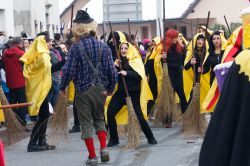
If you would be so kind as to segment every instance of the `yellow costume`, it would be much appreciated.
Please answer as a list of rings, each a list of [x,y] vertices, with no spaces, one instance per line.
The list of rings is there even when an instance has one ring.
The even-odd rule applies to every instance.
[[[224,54],[221,63],[223,63],[228,62],[233,60],[233,57],[235,54],[239,49],[241,45],[242,39],[243,28],[242,27],[238,27],[231,35],[227,41],[226,45],[223,44]],[[220,95],[220,92],[219,92],[217,80],[215,79],[206,97],[202,106],[204,112],[213,112],[214,108],[215,107]]]
[[[48,94],[49,91],[51,87],[52,82],[51,73],[51,64],[50,60],[49,49],[45,40],[44,36],[38,36],[32,44],[29,49],[20,59],[24,64],[24,69],[23,73],[25,78],[26,83],[25,88],[26,88],[26,92],[27,102],[31,102],[35,103],[33,105],[29,107],[29,112],[31,116],[37,115],[39,111],[41,105],[44,100]]]
[[[141,109],[146,120],[147,118],[147,104],[148,100],[153,100],[153,97],[148,84],[145,72],[143,63],[141,57],[138,53],[135,47],[128,43],[129,45],[128,51],[127,54],[127,58],[130,66],[141,76],[142,80],[141,79],[140,101]],[[116,116],[116,120],[118,125],[124,125],[128,123],[128,115],[127,106],[125,105],[118,113]],[[112,98],[112,96],[111,96],[107,98],[105,105],[105,117],[107,123],[107,110],[110,102]],[[118,85],[116,85],[116,89],[114,93],[115,93],[118,88]],[[121,41],[121,45],[123,43],[127,43],[127,42]]]
[[[0,111],[0,122],[4,122],[5,121],[4,116],[3,110],[1,108]],[[1,106],[1,102],[0,104]]]
[[[187,101],[189,101],[191,92],[194,84],[194,72],[192,67],[187,70],[184,69],[183,72],[183,81],[185,96]],[[210,79],[210,71],[205,74],[201,74],[200,81],[200,105],[202,106],[202,104],[206,96],[208,91],[210,88],[210,83],[209,85]],[[186,57],[184,62],[184,66],[190,61],[193,56],[192,44],[192,40],[187,48],[187,52]],[[203,65],[206,60],[208,56],[208,44],[206,41],[206,51],[205,60],[204,58]],[[195,35],[193,39],[194,45],[195,46],[197,38],[202,33],[199,33]],[[201,112],[203,112],[203,110],[201,106]]]
[[[74,101],[75,91],[75,87],[73,81],[70,81],[68,91],[68,102],[73,103]]]
[[[154,70],[157,81],[157,90],[158,94],[160,94],[162,83],[163,68],[162,67],[161,58],[162,46],[160,37],[155,37],[153,40],[155,41],[156,45],[153,49],[152,51],[147,52],[146,59],[145,58],[145,63],[150,59],[154,59]],[[156,101],[157,103],[157,99],[155,99]]]

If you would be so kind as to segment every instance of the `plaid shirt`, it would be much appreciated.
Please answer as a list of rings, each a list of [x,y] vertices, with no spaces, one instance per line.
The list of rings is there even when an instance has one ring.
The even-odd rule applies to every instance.
[[[60,85],[61,79],[61,75],[60,71],[55,71],[57,72],[52,73],[52,80],[58,84],[56,85]],[[54,51],[51,50],[50,52],[51,60],[52,65],[54,65],[58,63],[59,61],[59,59]]]
[[[81,92],[86,90],[94,84],[96,84],[99,82],[95,78],[94,73],[84,55],[81,54],[79,48],[79,43],[75,43],[71,48],[68,53],[66,62],[62,70],[63,73],[60,88],[63,91],[72,79],[73,80],[77,91]],[[117,71],[114,65],[110,48],[105,44],[97,40],[93,37],[87,36],[88,37],[81,38],[81,42],[87,55],[88,55],[94,66],[96,66],[98,61],[101,61],[100,64],[101,77],[101,82],[104,86],[108,92],[112,92],[114,89],[117,82]],[[101,59],[100,57],[101,54]]]

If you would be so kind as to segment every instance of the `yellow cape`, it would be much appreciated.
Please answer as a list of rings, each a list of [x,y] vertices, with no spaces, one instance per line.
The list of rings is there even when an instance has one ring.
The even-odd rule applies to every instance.
[[[149,100],[153,100],[153,97],[148,84],[147,80],[143,63],[140,55],[138,55],[136,48],[129,43],[129,46],[127,56],[129,64],[142,78],[141,82],[141,86],[140,103],[143,114],[145,118],[146,120],[147,118],[147,103]],[[124,125],[128,123],[128,114],[126,104],[118,113],[116,116],[116,120],[118,125]],[[108,96],[105,105],[105,117],[107,123],[107,112],[108,106],[112,98],[112,96]],[[116,84],[116,89],[114,93],[116,92],[118,86]],[[126,42],[121,42],[124,43]]]
[[[156,42],[156,46],[153,48],[152,53],[147,55],[145,63],[150,59],[154,59],[154,71],[156,76],[157,82],[157,90],[158,94],[160,94],[162,83],[163,68],[162,67],[161,58],[162,46],[160,37],[156,37],[153,40]],[[159,100],[155,99],[157,103],[157,101]],[[151,52],[150,50],[149,52]]]
[[[194,72],[192,67],[187,70],[184,69],[183,72],[183,81],[185,96],[187,101],[189,101],[191,92],[194,84]],[[206,96],[208,91],[210,88],[210,83],[209,85],[210,79],[210,71],[205,74],[201,74],[200,81],[200,107],[202,113],[203,107],[202,109],[202,104]],[[193,56],[192,43],[192,41],[190,41],[190,43],[188,47],[187,48],[187,52],[186,57],[184,62],[184,66],[188,63]],[[206,41],[206,55],[204,60],[203,63],[203,65],[208,56],[208,44]],[[197,38],[201,33],[199,33],[195,35],[193,39],[194,43],[194,47],[195,46]]]
[[[201,113],[204,113],[213,112],[214,109],[218,101],[218,97],[217,99],[213,99],[215,100],[213,105],[209,107],[208,106],[210,102],[215,94],[215,93],[219,93],[218,92],[217,86],[218,87],[217,79],[215,78],[210,89],[209,90],[202,104],[202,108]],[[227,44],[227,40],[225,39],[224,35],[221,34],[220,36],[221,38],[221,50],[225,50]]]
[[[48,93],[51,87],[52,82],[51,73],[51,66],[50,57],[49,53],[50,53],[46,42],[44,36],[38,36],[32,44],[29,49],[20,59],[24,64],[24,69],[23,73],[25,78],[26,84],[26,93],[27,101],[29,102],[33,102],[34,104],[33,105],[29,107],[29,112],[31,116],[37,115],[39,111],[41,105]]]
[[[250,65],[249,67],[250,61],[250,50],[246,49],[242,51],[235,59],[235,63],[239,65],[240,65],[240,69],[239,74],[243,74],[248,77],[249,83],[250,81]]]
[[[2,109],[0,109],[0,122],[4,122],[5,121],[4,114]],[[1,107],[1,102],[0,105]]]
[[[72,103],[73,103],[75,94],[75,87],[73,81],[70,81],[68,89],[68,101]]]

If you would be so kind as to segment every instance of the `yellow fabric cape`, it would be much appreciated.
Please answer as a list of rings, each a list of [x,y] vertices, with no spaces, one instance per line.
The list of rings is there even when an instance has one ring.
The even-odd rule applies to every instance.
[[[250,81],[250,65],[249,67],[250,61],[250,50],[246,49],[247,50],[244,50],[241,52],[239,54],[235,59],[235,63],[239,65],[240,65],[240,69],[239,74],[243,74],[242,73],[246,76],[248,77],[249,83]]]
[[[148,84],[147,80],[143,63],[140,55],[138,55],[136,48],[129,43],[129,46],[127,56],[129,64],[142,78],[141,82],[141,86],[140,103],[143,114],[145,118],[146,120],[147,118],[147,103],[149,100],[153,100],[153,96]],[[116,116],[116,120],[118,125],[124,125],[128,123],[128,115],[127,106],[125,105],[118,113]],[[107,97],[105,105],[105,117],[107,123],[107,110],[110,102],[112,98],[112,96],[108,96],[110,97]],[[116,85],[116,88],[114,93],[117,91],[118,87],[118,85]],[[126,42],[121,42],[124,43]]]
[[[185,96],[187,101],[189,101],[191,92],[194,84],[194,72],[192,67],[187,70],[184,69],[183,72],[183,80],[184,90]],[[206,96],[208,91],[210,88],[210,83],[209,85],[210,79],[210,71],[205,74],[201,74],[200,81],[200,107],[202,113],[202,104]],[[187,52],[186,57],[184,62],[184,66],[188,63],[193,56],[192,43],[192,41],[190,41],[190,43],[187,48]],[[208,56],[208,44],[206,41],[206,55],[204,60],[203,63],[203,65]],[[197,38],[201,33],[199,33],[195,35],[193,39],[194,43],[194,47],[195,46]]]
[[[74,101],[75,91],[75,87],[73,81],[70,81],[68,89],[68,100],[69,102],[73,102]]]
[[[210,106],[208,107],[209,104],[216,92],[217,94],[218,92],[217,86],[218,87],[217,79],[215,78],[210,89],[209,90],[206,96],[205,97],[204,102],[202,104],[202,109],[201,113],[204,113],[213,112],[214,109],[218,101],[218,97],[217,99],[213,99],[215,100],[213,106]],[[225,39],[224,35],[221,34],[220,36],[221,38],[221,50],[225,50],[227,44],[227,40]]]
[[[162,83],[163,68],[162,67],[161,58],[162,46],[160,37],[156,37],[153,40],[156,42],[156,46],[153,48],[152,53],[147,55],[145,63],[150,59],[154,59],[154,71],[156,76],[157,82],[157,90],[158,94],[160,94]],[[158,100],[159,99],[155,99],[157,103]]]
[[[46,42],[44,36],[38,36],[32,44],[29,49],[20,59],[24,64],[24,69],[23,73],[25,78],[26,85],[26,93],[27,101],[29,102],[33,102],[34,104],[33,105],[29,107],[29,112],[31,116],[37,115],[39,111],[41,105],[48,93],[51,87],[52,82],[51,73],[51,66],[50,57],[49,53],[50,53]]]
[[[0,109],[0,122],[4,122],[5,121],[4,114],[2,109]],[[1,107],[1,102],[0,105]]]
[[[218,101],[219,97],[219,93],[220,93],[218,89],[218,84],[217,79],[214,79],[214,81],[209,91],[208,92],[207,96],[206,96],[202,106],[204,114],[205,113],[210,112],[214,112],[213,111]],[[222,41],[222,49],[225,50],[223,56],[221,63],[225,63],[226,58],[230,52],[231,50],[234,46],[236,42],[239,37],[239,33],[242,28],[243,27],[238,27],[231,35],[228,39],[226,43],[225,41],[226,41],[225,37]]]

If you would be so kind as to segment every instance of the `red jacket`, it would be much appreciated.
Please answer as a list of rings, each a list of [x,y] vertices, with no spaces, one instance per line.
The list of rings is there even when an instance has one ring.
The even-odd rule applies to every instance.
[[[13,89],[25,87],[25,80],[23,74],[23,69],[22,64],[19,60],[20,56],[21,58],[25,52],[16,47],[14,47],[7,49],[4,53],[2,59],[3,65],[4,63],[4,68],[6,75],[6,80],[7,86],[11,89]]]

